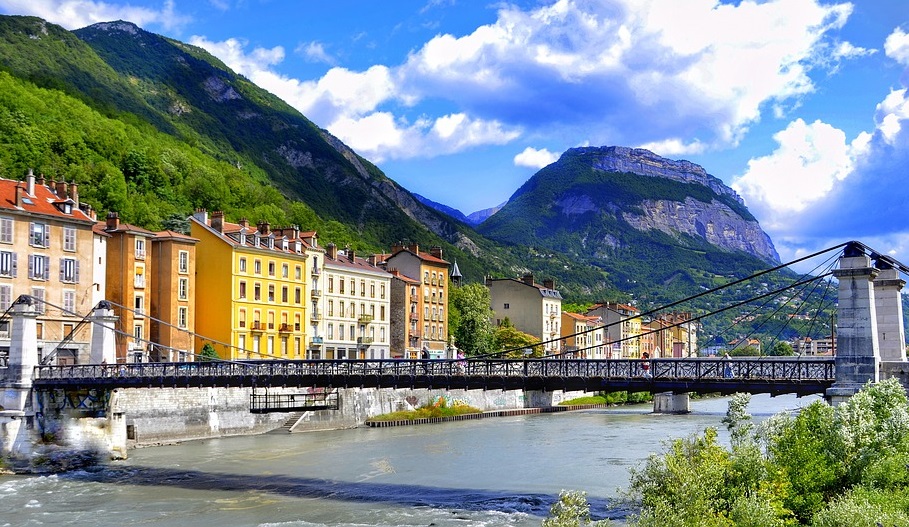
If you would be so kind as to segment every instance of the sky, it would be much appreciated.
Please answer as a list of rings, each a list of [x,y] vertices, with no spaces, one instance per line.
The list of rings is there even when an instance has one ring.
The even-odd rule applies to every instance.
[[[909,3],[905,0],[782,0],[754,1],[678,0],[392,0],[0,0],[0,13],[38,16],[72,30],[103,21],[128,20],[147,30],[203,47],[234,70],[281,98],[380,167],[390,177],[409,190],[467,213],[501,204],[532,175],[572,147],[617,145],[646,148],[662,156],[696,162],[737,191],[775,244],[783,262],[853,239],[909,264]]]

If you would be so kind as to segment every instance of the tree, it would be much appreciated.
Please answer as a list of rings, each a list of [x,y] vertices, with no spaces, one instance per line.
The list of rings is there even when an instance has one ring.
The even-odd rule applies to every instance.
[[[208,361],[217,360],[220,358],[215,348],[209,343],[203,344],[203,346],[199,356],[201,361]]]
[[[548,517],[542,523],[542,527],[606,527],[612,524],[609,520],[591,521],[590,511],[590,507],[585,493],[577,491],[566,491],[564,490],[560,493],[559,500],[551,506]]]
[[[452,288],[449,291],[449,330],[454,339],[456,346],[469,356],[481,355],[493,352],[494,336],[491,320],[492,316],[490,291],[483,284],[474,283]]]
[[[778,341],[769,350],[767,354],[771,356],[791,356],[795,354],[792,346],[788,342],[782,341]]]
[[[530,349],[532,357],[538,357],[542,356],[542,348],[540,339],[521,331],[514,327],[510,320],[507,317],[495,330],[495,345],[497,349],[510,351],[502,357],[505,358],[526,358],[525,350]]]

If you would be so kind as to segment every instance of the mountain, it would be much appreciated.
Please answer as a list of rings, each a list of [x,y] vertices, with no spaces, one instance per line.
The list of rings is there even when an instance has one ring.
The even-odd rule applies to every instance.
[[[81,199],[102,213],[116,209],[123,221],[155,229],[177,224],[197,208],[223,211],[229,220],[248,219],[318,231],[322,240],[366,252],[383,250],[401,239],[442,247],[446,260],[455,261],[468,280],[532,273],[541,278],[555,278],[564,297],[573,301],[634,299],[649,303],[669,302],[733,277],[746,276],[778,259],[773,247],[735,193],[694,164],[665,160],[645,151],[616,148],[571,150],[532,177],[504,206],[466,216],[453,209],[424,201],[290,106],[233,71],[202,49],[145,31],[124,21],[97,24],[72,32],[34,17],[0,16],[0,176],[18,178],[32,168],[48,177],[79,183]],[[484,221],[475,230],[470,223]]]
[[[474,225],[475,223],[469,217],[465,215],[459,210],[454,208],[434,201],[419,194],[413,193],[414,197],[421,203],[433,209],[443,213],[463,223]]]
[[[497,206],[485,209],[471,213],[467,217],[473,225],[478,225],[497,212],[503,208],[507,202],[505,202]]]
[[[478,227],[478,231],[491,239],[513,244],[531,244],[539,251],[556,252],[606,270],[611,276],[611,281],[622,287],[646,277],[653,282],[650,290],[680,281],[690,284],[703,283],[708,275],[737,275],[747,269],[779,263],[779,257],[772,243],[736,193],[695,163],[665,159],[646,150],[621,147],[571,148],[559,160],[536,173],[512,196],[504,207]]]

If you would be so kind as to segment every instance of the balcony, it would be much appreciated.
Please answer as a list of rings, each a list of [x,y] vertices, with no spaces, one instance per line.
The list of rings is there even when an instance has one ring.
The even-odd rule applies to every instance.
[[[314,322],[318,322],[322,320],[322,314],[317,311],[310,314],[310,320]]]
[[[263,324],[259,321],[252,321],[251,325],[250,326],[250,331],[255,332],[263,332],[265,328]]]
[[[135,252],[135,259],[140,260],[145,260],[146,256],[146,251],[143,249],[136,249]]]
[[[317,267],[313,267],[312,269],[311,267],[311,274],[314,276],[320,275],[321,273],[321,269]]]
[[[323,342],[323,337],[319,336],[314,336],[316,337],[312,337],[310,344],[311,347],[315,347],[322,346],[324,341]]]
[[[357,345],[368,346],[374,343],[374,338],[370,337],[361,337],[357,338]]]
[[[134,279],[134,287],[137,288],[144,288],[146,285],[144,275],[136,275]]]
[[[359,316],[358,321],[361,324],[369,324],[373,322],[374,318],[372,315],[368,315],[364,314]]]
[[[417,321],[419,320],[419,316],[418,313],[413,312],[409,314],[409,320],[412,321]]]
[[[319,289],[313,289],[311,292],[311,297],[314,298],[320,298],[322,295],[322,291]]]
[[[293,327],[290,324],[286,323],[281,323],[278,329],[279,332],[283,332],[288,333],[292,331],[293,331]]]

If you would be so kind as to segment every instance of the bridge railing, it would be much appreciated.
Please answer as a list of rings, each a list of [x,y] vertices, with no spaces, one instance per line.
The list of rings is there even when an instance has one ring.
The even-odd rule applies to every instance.
[[[417,360],[385,359],[381,360],[235,361],[186,362],[182,363],[143,363],[80,365],[36,366],[35,381],[68,380],[102,380],[106,378],[125,378],[149,380],[160,380],[198,377],[239,378],[277,377],[298,378],[326,376],[392,376],[396,377],[445,376],[549,378],[557,377],[568,378],[703,380],[744,379],[798,382],[803,380],[828,381],[834,379],[834,362],[832,358],[814,359],[792,358],[741,358],[731,359],[689,358],[685,359],[655,359],[647,360],[625,359],[592,360],[580,359],[464,360]]]

